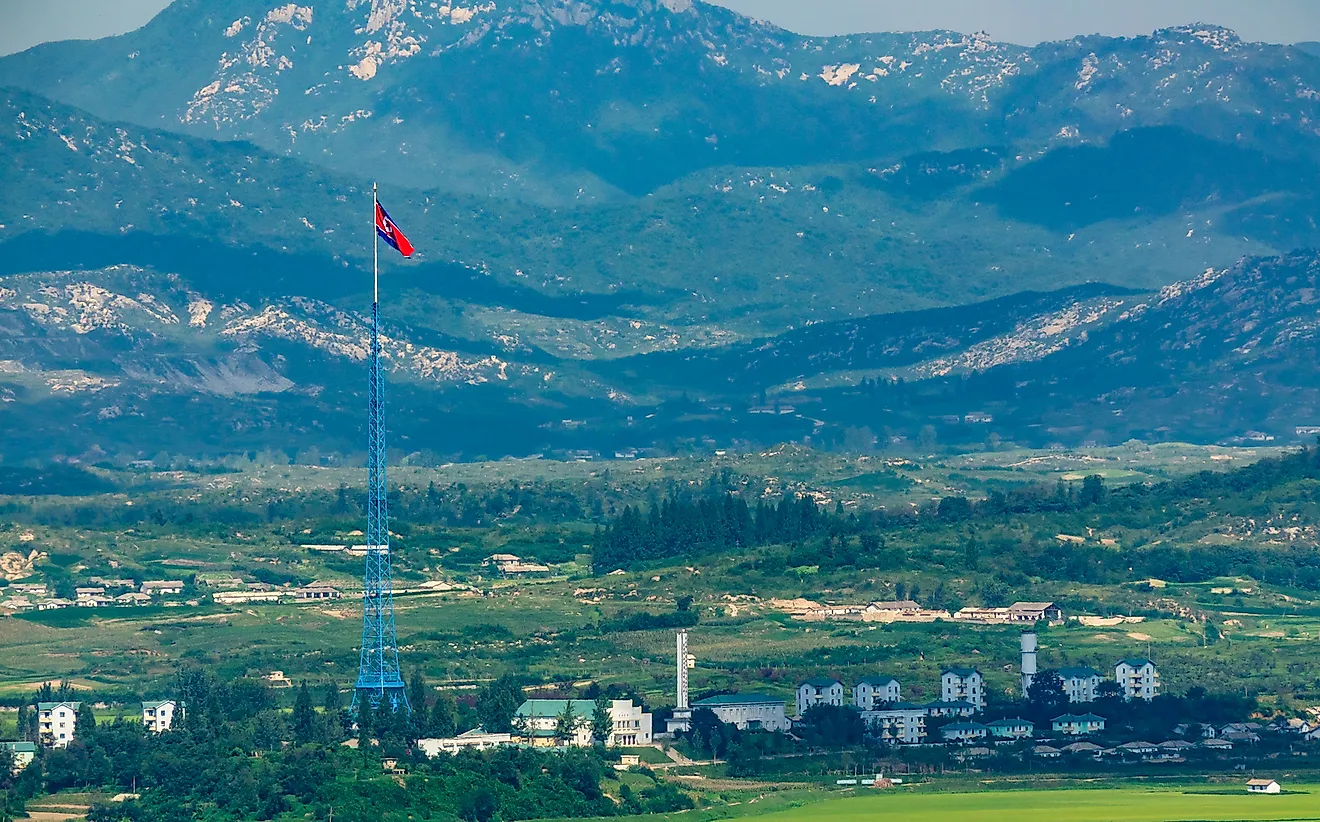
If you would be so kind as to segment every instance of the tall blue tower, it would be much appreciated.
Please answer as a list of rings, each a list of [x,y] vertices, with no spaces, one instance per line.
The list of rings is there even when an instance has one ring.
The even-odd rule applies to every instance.
[[[373,230],[373,298],[370,335],[369,370],[367,523],[363,602],[363,623],[360,654],[360,665],[353,698],[354,710],[364,702],[374,707],[386,700],[393,710],[409,710],[398,657],[393,600],[387,505],[385,431],[383,399],[384,384],[379,333],[379,232]],[[379,225],[381,213],[373,184],[374,224]]]

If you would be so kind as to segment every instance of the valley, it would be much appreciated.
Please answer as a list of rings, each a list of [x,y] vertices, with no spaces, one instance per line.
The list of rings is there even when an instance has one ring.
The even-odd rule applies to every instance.
[[[699,0],[303,0],[174,0],[144,27],[110,38],[45,43],[0,61],[0,697],[0,819],[168,822],[495,820],[606,818],[1313,819],[1320,785],[1320,373],[1314,353],[1320,338],[1320,59],[1314,44],[1253,43],[1211,22],[1021,46],[948,30],[807,37]],[[395,224],[367,228],[375,195]]]

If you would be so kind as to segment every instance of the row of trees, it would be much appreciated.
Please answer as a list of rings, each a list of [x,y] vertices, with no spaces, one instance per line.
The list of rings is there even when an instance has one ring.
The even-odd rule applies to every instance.
[[[626,506],[619,518],[597,532],[593,547],[593,567],[599,572],[629,567],[635,563],[722,550],[798,541],[826,531],[833,523],[833,518],[823,512],[812,498],[787,495],[776,503],[759,502],[753,510],[741,496],[725,492],[687,500],[671,495],[659,505],[653,505],[644,513],[640,507]]]
[[[427,759],[414,744],[420,735],[453,735],[460,723],[452,699],[432,699],[419,675],[409,681],[410,712],[360,706],[354,723],[337,688],[329,685],[319,697],[304,682],[295,690],[292,711],[282,710],[264,684],[253,680],[222,681],[200,668],[178,673],[171,695],[186,706],[170,731],[152,735],[136,722],[97,723],[94,716],[80,717],[77,734],[66,748],[42,749],[29,767],[16,774],[0,760],[0,820],[21,812],[24,801],[43,793],[67,789],[139,793],[140,799],[95,806],[88,815],[90,822],[180,822],[199,819],[221,822],[297,818],[400,822],[422,818],[460,819],[470,822],[671,812],[693,807],[688,796],[663,782],[637,791],[617,784],[617,800],[606,795],[603,786],[616,777],[604,748],[548,751],[512,747]],[[470,717],[513,730],[522,691],[508,678],[489,684],[478,695]],[[606,739],[613,728],[608,699],[601,695],[585,716],[568,709],[556,721],[555,737],[566,742],[585,724],[598,739]],[[407,773],[400,777],[383,772],[382,758],[396,759]],[[340,743],[356,737],[356,750]]]

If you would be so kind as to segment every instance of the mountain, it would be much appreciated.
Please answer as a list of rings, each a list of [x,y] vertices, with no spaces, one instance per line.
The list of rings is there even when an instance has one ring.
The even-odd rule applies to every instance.
[[[1098,140],[1135,127],[1178,124],[1209,137],[1264,145],[1299,156],[1314,152],[1316,136],[1305,124],[1320,118],[1320,60],[1300,49],[1242,42],[1232,32],[1208,24],[1171,28],[1138,38],[1083,37],[1030,49],[950,32],[808,38],[693,0],[524,0],[518,3],[426,4],[389,0],[348,0],[306,5],[255,0],[178,0],[139,31],[101,41],[46,44],[0,61],[0,84],[22,87],[106,117],[209,137],[249,140],[269,150],[360,174],[368,170],[396,184],[555,200],[645,193],[703,169],[857,162],[926,150],[1022,143],[1039,149],[1056,140]]]
[[[1115,444],[1130,438],[1244,442],[1308,442],[1320,429],[1320,377],[1313,351],[1320,329],[1320,252],[1310,251],[1249,260],[1166,287],[1153,295],[1111,296],[1022,319],[1011,331],[910,366],[853,372],[846,388],[817,379],[815,384],[785,384],[771,389],[780,402],[806,409],[823,424],[909,432],[934,421],[942,438],[955,441],[978,440],[990,433],[1034,444],[1094,442]]]
[[[0,343],[7,445],[13,452],[75,457],[312,448],[343,458],[361,449],[361,322],[371,270],[370,179],[420,251],[411,261],[382,257],[384,299],[400,453],[425,459],[799,440],[860,443],[862,428],[913,439],[929,425],[956,442],[996,435],[1028,442],[1107,440],[1162,430],[1209,441],[1260,429],[1282,436],[1309,413],[1307,395],[1272,358],[1181,345],[1175,333],[1236,312],[1231,296],[1196,288],[1222,306],[1152,296],[1200,271],[1228,272],[1264,322],[1284,329],[1308,304],[1269,298],[1294,248],[1320,247],[1316,122],[1320,61],[1304,49],[1246,43],[1217,26],[1171,27],[1140,38],[1084,37],[1029,49],[949,32],[808,38],[689,0],[527,0],[508,6],[337,0],[327,4],[179,0],[140,31],[102,41],[48,44],[0,61]],[[1269,395],[1257,405],[1204,379],[1193,362],[1206,361]],[[1215,419],[1165,372],[1235,406]],[[1302,355],[1282,332],[1261,346],[1288,364]],[[1165,346],[1130,346],[1138,332]]]

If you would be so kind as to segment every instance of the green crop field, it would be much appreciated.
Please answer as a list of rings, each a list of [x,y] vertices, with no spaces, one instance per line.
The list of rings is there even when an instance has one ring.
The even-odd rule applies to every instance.
[[[1126,788],[1099,790],[1086,789],[988,792],[951,794],[904,794],[884,793],[826,801],[770,814],[761,818],[778,822],[795,822],[799,820],[902,820],[906,822],[957,820],[961,822],[1055,822],[1061,818],[1076,822],[1236,822],[1240,820],[1320,820],[1320,794],[1308,789],[1277,796],[1256,796]]]

